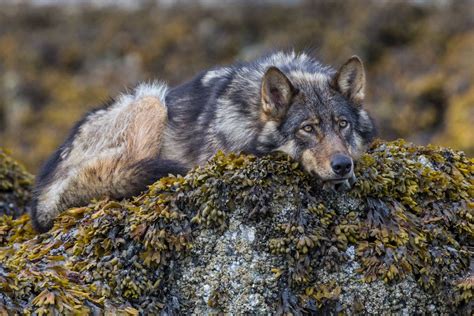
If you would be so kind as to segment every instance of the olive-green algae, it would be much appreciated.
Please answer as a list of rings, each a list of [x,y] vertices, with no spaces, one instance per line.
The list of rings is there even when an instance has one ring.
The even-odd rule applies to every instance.
[[[290,313],[371,313],[392,312],[451,313],[472,311],[472,272],[470,268],[474,247],[473,190],[474,163],[462,153],[435,147],[420,147],[398,141],[387,143],[377,142],[357,165],[357,181],[353,190],[345,194],[325,192],[300,169],[297,163],[282,155],[262,157],[217,154],[205,167],[197,168],[184,177],[167,177],[150,186],[150,190],[133,200],[119,201],[99,201],[88,206],[69,210],[60,216],[50,232],[34,237],[26,216],[13,220],[9,218],[0,219],[0,237],[4,246],[0,251],[0,309],[14,313],[60,314],[78,312],[98,313],[103,311],[126,314],[193,311],[197,313],[222,312],[226,313],[267,312]]]
[[[25,171],[24,167],[11,158],[5,150],[0,147],[0,216],[5,214],[13,217],[17,217],[25,212],[25,209],[31,197],[31,188],[33,180],[33,176]]]

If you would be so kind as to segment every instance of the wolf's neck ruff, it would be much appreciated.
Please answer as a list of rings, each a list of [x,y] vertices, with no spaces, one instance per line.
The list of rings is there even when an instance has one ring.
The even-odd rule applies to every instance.
[[[86,204],[90,199],[102,197],[123,198],[137,194],[159,178],[170,173],[184,173],[191,168],[204,163],[218,151],[250,153],[260,155],[281,150],[299,161],[306,170],[322,180],[337,183],[349,182],[353,176],[353,162],[365,149],[374,136],[373,122],[362,107],[365,85],[365,73],[361,62],[356,56],[349,59],[337,72],[304,54],[279,52],[252,62],[213,69],[200,74],[190,81],[171,89],[160,83],[139,85],[132,93],[123,95],[106,107],[89,113],[75,126],[67,139],[50,158],[38,174],[31,216],[35,227],[40,231],[48,230],[59,213],[68,207]]]

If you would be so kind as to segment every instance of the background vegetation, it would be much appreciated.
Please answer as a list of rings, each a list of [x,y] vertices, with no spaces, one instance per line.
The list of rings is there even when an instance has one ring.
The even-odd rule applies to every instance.
[[[225,4],[201,5],[189,1],[175,5],[145,2],[133,8],[102,6],[34,6],[28,3],[0,4],[0,145],[9,148],[13,155],[33,171],[66,136],[70,127],[84,112],[143,80],[161,79],[173,84],[177,84],[212,65],[230,63],[237,59],[251,59],[274,49],[310,50],[312,54],[324,62],[337,66],[353,54],[358,54],[366,62],[369,84],[367,105],[378,122],[382,138],[390,139],[402,137],[421,144],[431,142],[464,150],[471,156],[474,152],[471,127],[474,122],[474,5],[472,1],[350,1],[282,1],[278,3],[239,1]]]

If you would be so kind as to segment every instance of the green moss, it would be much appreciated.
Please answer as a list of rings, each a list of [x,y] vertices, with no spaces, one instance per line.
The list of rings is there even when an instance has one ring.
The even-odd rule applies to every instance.
[[[460,281],[456,283],[455,291],[456,295],[455,296],[456,304],[465,304],[469,306],[471,310],[473,309],[474,289],[474,276],[471,275],[471,276],[461,280]]]
[[[0,150],[0,215],[4,214],[16,217],[24,213],[27,204],[31,197],[30,191],[33,179],[32,175],[26,172],[24,168],[10,157],[7,154],[1,147]]]
[[[345,195],[325,192],[284,154],[262,157],[217,154],[205,167],[197,168],[184,177],[167,177],[153,184],[147,192],[133,200],[117,201],[99,201],[88,206],[69,210],[60,216],[50,232],[31,238],[31,228],[24,217],[17,220],[3,219],[0,224],[4,247],[0,249],[0,308],[21,313],[62,313],[75,310],[92,313],[105,310],[120,313],[155,313],[164,309],[170,312],[180,309],[169,302],[173,294],[172,286],[179,277],[173,273],[193,248],[193,239],[203,230],[213,230],[218,236],[227,229],[230,216],[238,210],[245,210],[244,225],[255,225],[258,247],[266,248],[281,264],[273,267],[275,283],[284,298],[280,303],[280,311],[333,311],[345,288],[335,279],[327,282],[319,280],[317,274],[320,270],[336,271],[348,262],[347,250],[352,247],[363,282],[382,280],[389,284],[395,284],[407,278],[416,280],[427,293],[444,293],[450,310],[464,309],[472,295],[472,283],[467,276],[473,247],[474,225],[472,206],[474,163],[460,152],[434,147],[419,147],[397,141],[375,144],[357,165],[358,180],[353,190]],[[205,304],[219,309],[225,301],[225,297],[214,291]],[[362,307],[355,301],[352,311],[359,311]]]
[[[367,199],[365,205],[361,209],[363,216],[351,221],[353,231],[348,235],[358,241],[357,253],[363,262],[362,269],[369,280],[380,277],[388,281],[402,277],[407,274],[415,274],[423,285],[428,288],[433,288],[439,285],[439,280],[448,279],[457,275],[469,265],[470,246],[473,242],[474,230],[471,201],[473,196],[472,176],[474,172],[473,161],[468,159],[460,153],[434,147],[417,147],[398,141],[391,144],[382,144],[374,148],[370,156],[363,157],[364,168],[359,170],[360,180],[351,194]],[[370,185],[378,182],[382,185]]]

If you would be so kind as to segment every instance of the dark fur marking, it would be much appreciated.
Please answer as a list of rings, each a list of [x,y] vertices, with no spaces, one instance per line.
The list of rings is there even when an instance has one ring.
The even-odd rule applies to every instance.
[[[138,162],[131,167],[136,168],[140,170],[141,175],[143,175],[146,179],[142,182],[147,182],[147,186],[148,185],[163,177],[169,176],[170,174],[175,175],[184,175],[190,170],[185,166],[177,161],[155,158],[157,159],[151,159],[145,160]],[[151,180],[153,182],[148,182]],[[148,179],[148,181],[145,180]]]
[[[158,180],[171,174],[176,175],[184,175],[190,170],[177,161],[167,160],[157,158],[155,159],[149,159],[138,162],[129,167],[136,170],[136,175],[134,179],[129,179],[132,186],[127,194],[118,198],[128,198],[138,194],[146,190],[148,186],[152,184]]]

